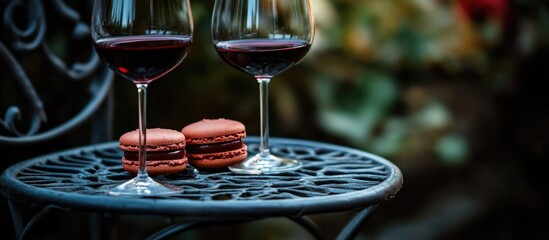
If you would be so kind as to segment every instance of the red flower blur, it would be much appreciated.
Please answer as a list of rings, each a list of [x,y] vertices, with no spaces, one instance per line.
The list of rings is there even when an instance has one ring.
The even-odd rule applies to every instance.
[[[509,0],[458,0],[458,10],[460,10],[463,16],[474,22],[480,22],[488,20],[494,20],[500,24],[504,26],[508,18],[509,4]]]

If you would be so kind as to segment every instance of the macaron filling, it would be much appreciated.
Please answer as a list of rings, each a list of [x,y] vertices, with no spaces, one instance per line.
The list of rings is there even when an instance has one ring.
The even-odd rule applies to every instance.
[[[239,149],[243,147],[243,144],[242,139],[238,139],[232,141],[207,144],[187,144],[186,149],[188,153],[193,154],[204,154],[216,152],[222,152],[231,151]]]
[[[177,149],[179,150],[167,151],[147,151],[147,160],[168,160],[181,159],[185,157],[185,150],[183,149]],[[138,157],[139,153],[135,152],[126,151],[124,152],[124,156],[125,160],[138,161]]]

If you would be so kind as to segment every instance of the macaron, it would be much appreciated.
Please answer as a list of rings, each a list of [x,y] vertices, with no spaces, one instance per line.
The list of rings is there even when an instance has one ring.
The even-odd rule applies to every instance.
[[[240,122],[233,120],[221,118],[217,119],[205,119],[190,124],[184,127],[181,131],[186,136],[186,150],[189,164],[200,170],[209,170],[226,168],[232,165],[237,164],[245,160],[247,156],[247,147],[242,140],[246,135],[246,130],[244,125]]]
[[[188,162],[185,152],[185,136],[179,131],[170,129],[156,128],[146,130],[147,171],[150,175],[175,174],[185,170]],[[138,170],[139,134],[138,129],[121,135],[119,139],[119,148],[125,152],[122,160],[123,169],[133,174],[137,174]]]

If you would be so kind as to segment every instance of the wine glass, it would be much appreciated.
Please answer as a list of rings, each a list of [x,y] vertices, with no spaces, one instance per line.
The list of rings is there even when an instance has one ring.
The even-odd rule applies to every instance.
[[[310,0],[216,0],[214,6],[211,29],[214,46],[219,55],[231,66],[255,77],[259,84],[260,110],[260,138],[259,153],[238,164],[228,167],[231,171],[243,174],[268,174],[292,171],[301,168],[301,162],[297,160],[278,157],[270,153],[268,143],[269,137],[268,114],[268,86],[273,76],[281,73],[300,62],[309,50],[314,37],[314,23]]]
[[[134,178],[107,191],[113,195],[159,195],[176,193],[182,191],[178,187],[153,180],[146,171],[146,111],[147,107],[146,100],[148,84],[160,78],[178,66],[186,56],[192,43],[193,23],[190,3],[186,0],[95,0],[91,24],[93,42],[96,50],[103,62],[119,75],[131,81],[137,86],[138,94],[139,136],[138,173]]]

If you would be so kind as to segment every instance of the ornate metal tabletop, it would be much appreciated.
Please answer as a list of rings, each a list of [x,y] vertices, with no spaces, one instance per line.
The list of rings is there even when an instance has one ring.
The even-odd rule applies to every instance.
[[[80,210],[104,213],[120,213],[151,214],[167,216],[206,217],[220,216],[257,218],[282,216],[291,217],[300,217],[308,214],[334,212],[367,207],[384,201],[394,197],[401,187],[403,180],[400,170],[392,163],[378,156],[362,151],[346,147],[318,142],[290,139],[272,138],[270,142],[272,154],[299,159],[303,162],[303,166],[299,171],[273,175],[239,175],[228,171],[210,172],[199,172],[189,166],[184,173],[170,176],[158,176],[159,180],[182,187],[183,191],[177,195],[157,197],[123,197],[106,195],[105,190],[133,177],[122,169],[121,162],[122,152],[118,147],[118,142],[112,142],[69,150],[27,160],[6,169],[0,177],[0,191],[10,201],[48,206],[53,205],[72,210]],[[258,137],[249,137],[245,139],[250,154],[255,154],[258,150],[259,141]]]

